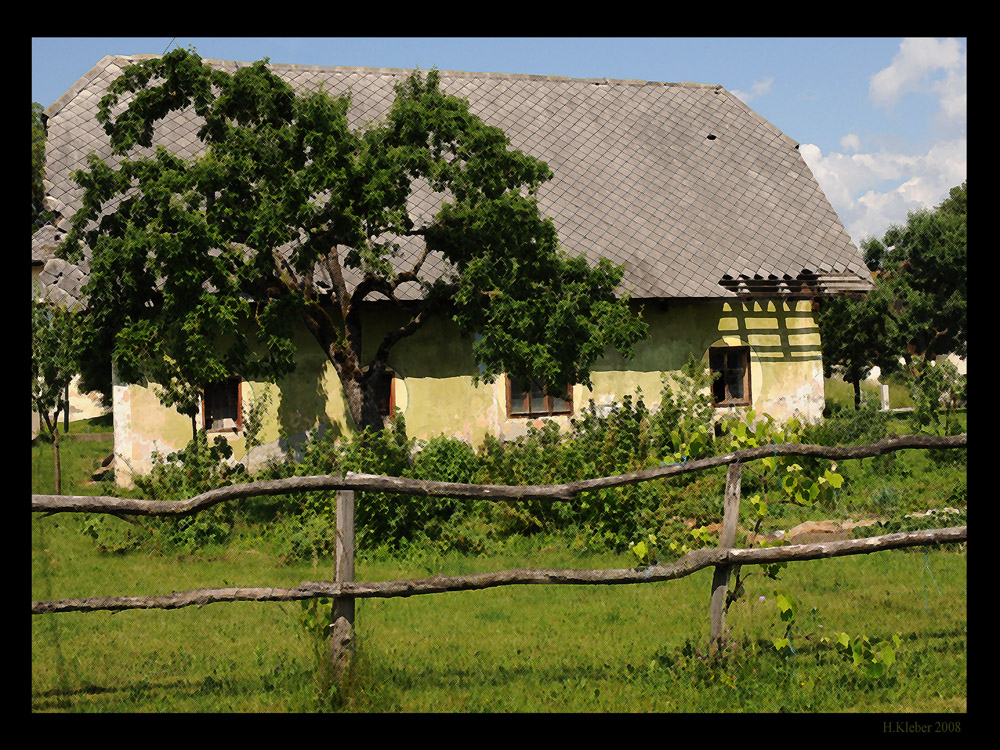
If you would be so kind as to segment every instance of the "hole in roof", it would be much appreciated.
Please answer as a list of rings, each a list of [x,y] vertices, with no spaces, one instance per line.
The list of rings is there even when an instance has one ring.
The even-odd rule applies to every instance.
[[[714,140],[718,137],[717,136],[713,134],[709,134],[707,137],[708,140]]]

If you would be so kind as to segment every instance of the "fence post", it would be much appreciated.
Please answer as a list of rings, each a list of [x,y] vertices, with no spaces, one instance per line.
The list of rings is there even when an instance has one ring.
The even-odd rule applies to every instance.
[[[354,582],[354,519],[355,503],[353,491],[339,490],[336,495],[335,583]],[[331,658],[335,679],[339,683],[350,660],[354,645],[355,597],[334,597],[332,614],[331,635]]]
[[[733,548],[735,542],[735,537],[739,513],[741,486],[741,466],[738,462],[728,465],[724,505],[724,516],[719,539],[719,549]],[[710,643],[714,646],[724,633],[726,604],[729,580],[733,565],[716,565],[713,577],[710,610],[711,621],[710,630]]]

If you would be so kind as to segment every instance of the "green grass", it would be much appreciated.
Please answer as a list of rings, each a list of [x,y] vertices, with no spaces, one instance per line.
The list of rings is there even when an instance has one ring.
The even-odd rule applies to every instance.
[[[965,711],[966,565],[964,551],[942,550],[899,552],[791,564],[780,584],[753,576],[727,618],[742,654],[714,671],[678,652],[688,641],[696,647],[707,639],[711,570],[670,583],[609,586],[523,586],[357,602],[359,653],[351,682],[338,707],[348,711],[510,712],[893,711]],[[177,610],[54,614],[32,617],[32,706],[34,711],[131,712],[282,712],[327,710],[315,639],[300,625],[301,604],[238,603]],[[330,560],[283,565],[266,554],[245,549],[216,550],[195,556],[108,555],[96,553],[73,516],[32,519],[33,599],[150,594],[220,585],[290,585],[331,576]],[[527,541],[504,554],[480,558],[457,555],[357,561],[358,580],[384,580],[524,567],[626,567],[633,564],[625,555],[582,555],[550,544],[542,549]],[[793,631],[797,654],[788,662],[767,645],[783,632],[773,595],[778,588],[799,600],[802,634],[841,631],[879,639],[898,633],[905,643],[889,677],[873,682]]]
[[[846,382],[840,377],[835,375],[824,380],[825,396],[827,403],[835,403],[852,407],[854,403],[854,386]],[[889,384],[889,395],[891,408],[908,408],[914,406],[908,390],[905,385],[890,379]],[[872,400],[877,404],[881,404],[881,389],[879,385],[865,380],[861,385],[862,398]]]
[[[62,435],[60,426],[60,458],[63,495],[90,495],[101,494],[100,485],[92,483],[91,476],[102,460],[113,451],[113,438],[74,440],[74,427],[78,423],[71,423],[70,435]],[[42,439],[35,439],[31,447],[32,492],[39,494],[52,493],[54,488],[53,444]],[[78,427],[80,432],[105,432],[91,424]]]
[[[326,646],[302,625],[303,606],[297,603],[237,603],[164,610],[33,615],[31,709],[40,712],[307,712],[335,709],[356,712],[921,712],[966,712],[966,560],[964,546],[792,563],[778,583],[753,575],[727,617],[735,650],[720,664],[697,659],[708,636],[709,569],[672,583],[607,586],[517,586],[401,598],[357,601],[358,654],[346,690],[331,704],[322,662]],[[246,537],[192,554],[100,553],[82,532],[83,518],[77,514],[32,515],[32,599],[45,600],[103,595],[144,595],[214,586],[285,586],[332,577],[331,559],[286,563],[264,539]],[[358,559],[357,580],[383,580],[517,568],[615,568],[635,565],[629,554],[586,555],[555,539],[518,541],[489,557],[411,553],[406,559]],[[924,451],[907,451],[890,473],[866,460],[853,469],[841,465],[848,483],[837,514],[877,510],[871,497],[889,487],[900,509],[941,507],[964,486],[965,466],[936,463]],[[899,634],[904,644],[886,678],[870,680],[817,641],[821,634],[841,631],[878,641]],[[63,440],[64,491],[69,494],[101,494],[101,486],[87,481],[92,468],[111,450],[110,441]],[[770,644],[784,632],[774,600],[779,590],[796,598],[799,614],[791,635],[796,654],[786,660]],[[51,492],[51,444],[32,446],[32,492]],[[774,506],[773,518],[782,524],[829,516],[831,510]],[[756,491],[745,475],[744,496]],[[740,522],[749,526],[748,502]]]

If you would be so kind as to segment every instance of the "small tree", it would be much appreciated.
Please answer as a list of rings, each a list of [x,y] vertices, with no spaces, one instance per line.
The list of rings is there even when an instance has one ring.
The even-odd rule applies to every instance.
[[[956,411],[964,404],[966,396],[966,377],[958,372],[957,367],[950,361],[944,358],[937,362],[918,357],[912,361],[914,373],[909,379],[910,391],[915,407],[911,415],[911,423],[918,432],[925,429],[945,435],[959,433]]]
[[[79,368],[80,350],[80,339],[74,315],[64,307],[35,299],[31,303],[31,321],[32,331],[31,342],[32,402],[52,440],[54,468],[54,494],[61,494],[61,475],[59,449],[58,416],[61,410],[68,410],[69,406],[63,395]]]
[[[821,304],[818,319],[823,350],[824,376],[828,378],[835,373],[840,374],[846,382],[853,385],[855,410],[861,409],[861,382],[868,378],[874,366],[887,373],[896,368],[899,356],[898,329],[888,311],[891,299],[886,286],[876,283],[876,288],[859,298],[839,297],[824,300]]]

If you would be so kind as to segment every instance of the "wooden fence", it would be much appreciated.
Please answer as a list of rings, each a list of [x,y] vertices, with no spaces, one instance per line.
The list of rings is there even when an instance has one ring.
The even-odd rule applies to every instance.
[[[864,446],[826,446],[799,444],[768,445],[678,464],[671,464],[627,474],[555,485],[525,486],[472,485],[353,473],[269,480],[221,487],[183,501],[155,501],[97,496],[32,495],[32,512],[83,512],[128,515],[182,516],[196,513],[220,502],[250,497],[322,490],[336,490],[336,557],[334,581],[306,581],[293,588],[221,588],[193,590],[156,596],[102,597],[32,602],[32,614],[127,609],[167,609],[237,601],[288,601],[329,596],[334,602],[330,652],[339,675],[353,647],[354,602],[358,598],[407,596],[520,584],[611,584],[650,583],[680,578],[710,566],[715,567],[710,600],[710,640],[715,641],[724,631],[729,579],[735,567],[862,554],[891,549],[967,541],[967,526],[934,529],[847,540],[750,549],[734,549],[740,500],[742,464],[771,456],[809,456],[835,460],[860,459],[905,449],[967,448],[966,434],[948,437],[917,435],[892,437]],[[694,550],[673,563],[637,569],[583,570],[510,570],[468,575],[376,582],[354,581],[354,492],[367,491],[463,499],[524,500],[569,500],[582,492],[618,487],[723,466],[728,466],[723,518],[718,547]]]

